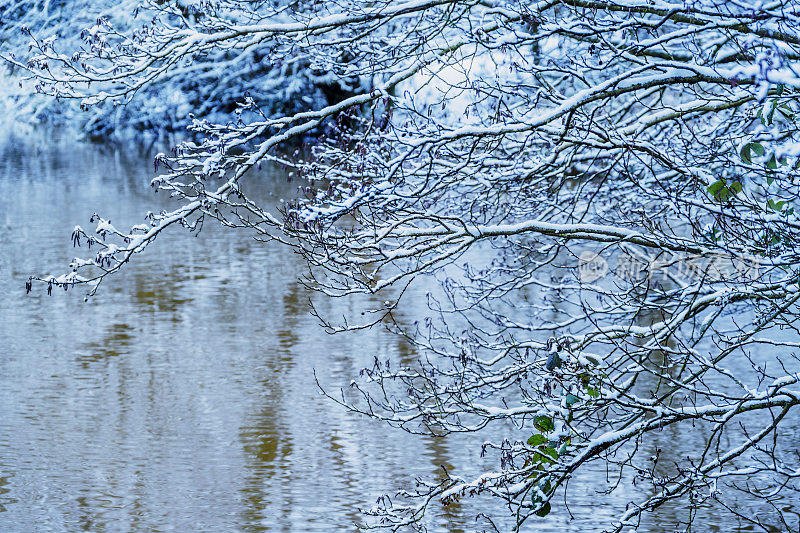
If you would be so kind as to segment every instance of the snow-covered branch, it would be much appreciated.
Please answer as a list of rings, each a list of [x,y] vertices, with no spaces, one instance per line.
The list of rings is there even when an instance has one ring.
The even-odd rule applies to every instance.
[[[94,258],[73,261],[70,275],[34,277],[51,287],[90,284],[91,290],[153,243],[158,234],[174,224],[195,228],[206,218],[291,247],[308,261],[304,282],[326,297],[383,294],[369,318],[337,321],[314,309],[330,332],[384,326],[406,337],[415,355],[398,363],[377,353],[375,363],[332,399],[353,410],[413,432],[441,434],[503,428],[507,438],[484,446],[499,458],[498,468],[471,479],[454,472],[378,503],[369,525],[396,529],[423,524],[428,507],[483,493],[506,503],[513,526],[548,515],[573,476],[599,462],[618,477],[602,490],[612,492],[629,483],[648,483],[651,497],[631,502],[620,521],[603,526],[617,532],[673,500],[736,509],[736,495],[767,502],[800,491],[796,447],[780,428],[799,414],[797,307],[800,255],[795,208],[800,194],[800,38],[800,13],[793,2],[585,0],[517,1],[408,0],[403,2],[338,0],[273,6],[261,12],[235,2],[201,2],[189,13],[181,2],[152,2],[153,19],[144,30],[119,31],[103,19],[89,31],[86,46],[72,53],[58,50],[57,42],[35,40],[32,57],[11,59],[37,79],[43,92],[95,104],[125,100],[176,72],[192,72],[210,57],[226,56],[225,73],[253,50],[263,50],[265,61],[295,60],[305,70],[327,76],[336,97],[277,115],[263,111],[256,99],[244,97],[224,120],[213,121],[201,108],[189,127],[204,140],[186,142],[157,157],[154,186],[178,199],[179,206],[124,231],[99,218],[95,231],[75,230],[74,242],[100,247]],[[283,164],[302,180],[295,199],[269,206],[246,193],[253,169],[270,160]],[[680,458],[655,445],[664,427],[698,425],[696,454]],[[790,524],[791,514],[772,504],[772,524]],[[312,134],[318,139],[309,153],[301,153],[293,143]],[[767,518],[749,517],[759,528]]]

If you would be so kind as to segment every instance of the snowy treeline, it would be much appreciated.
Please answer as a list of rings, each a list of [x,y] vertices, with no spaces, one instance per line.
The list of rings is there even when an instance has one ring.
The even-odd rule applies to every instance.
[[[185,131],[191,115],[221,122],[232,119],[238,103],[250,97],[261,113],[269,116],[314,108],[341,98],[358,85],[358,80],[344,82],[311,65],[307,57],[284,50],[277,54],[269,43],[258,43],[242,49],[221,48],[207,51],[175,63],[155,81],[143,87],[124,101],[109,102],[89,108],[74,101],[57,101],[39,96],[37,82],[26,77],[24,69],[7,62],[1,67],[9,73],[0,80],[0,106],[5,107],[5,116],[20,121],[47,122],[65,122],[80,128],[90,137],[101,139],[126,135],[130,133],[159,135],[166,132]],[[32,37],[40,43],[58,42],[59,50],[73,52],[78,49],[93,50],[103,46],[104,36],[97,33],[99,28],[111,27],[120,32],[147,32],[149,28],[160,25],[174,26],[203,25],[212,12],[221,14],[230,23],[257,23],[286,20],[286,2],[216,2],[196,1],[176,2],[167,10],[165,1],[141,2],[137,0],[92,0],[85,2],[38,0],[3,0],[0,4],[0,54],[12,58],[26,57]]]

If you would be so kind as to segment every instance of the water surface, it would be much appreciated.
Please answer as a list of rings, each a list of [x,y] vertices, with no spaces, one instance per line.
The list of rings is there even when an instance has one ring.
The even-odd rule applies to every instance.
[[[354,531],[360,508],[371,506],[379,495],[411,486],[415,477],[435,478],[442,465],[473,474],[493,464],[478,462],[481,435],[442,439],[409,435],[344,410],[320,394],[313,372],[328,389],[344,388],[374,356],[414,358],[413,350],[399,339],[379,330],[354,336],[327,336],[307,310],[308,293],[297,280],[300,260],[284,248],[265,245],[210,224],[196,238],[179,229],[164,236],[86,304],[79,289],[47,296],[40,286],[25,296],[24,281],[32,273],[63,274],[70,259],[87,251],[72,248],[69,236],[75,223],[89,228],[88,217],[96,211],[121,227],[140,222],[145,212],[173,205],[150,190],[151,157],[133,148],[80,145],[68,137],[42,135],[32,138],[7,137],[0,145],[0,531]],[[592,472],[572,484],[574,520],[559,506],[548,519],[527,526],[526,531],[593,531],[619,514],[634,488],[601,499],[594,491],[605,486],[606,472]],[[481,502],[432,511],[427,525],[433,531],[472,531],[476,512],[503,513],[494,503]],[[280,171],[264,168],[255,178],[266,195],[290,196],[294,187]],[[684,511],[677,507],[648,520],[639,531],[662,531]],[[737,531],[738,523],[718,520],[701,510],[700,531]],[[663,441],[680,447],[685,435],[669,434]],[[337,312],[335,301],[327,311]]]

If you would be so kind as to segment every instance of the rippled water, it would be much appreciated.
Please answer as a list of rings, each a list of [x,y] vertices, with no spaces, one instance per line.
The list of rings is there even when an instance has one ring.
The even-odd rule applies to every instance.
[[[0,140],[0,473],[0,531],[334,531],[355,529],[360,507],[368,507],[383,493],[411,486],[414,476],[435,477],[442,465],[473,473],[492,464],[477,464],[481,439],[475,436],[443,439],[413,436],[350,413],[320,395],[313,372],[328,389],[343,387],[375,356],[414,357],[408,345],[379,330],[350,337],[323,334],[305,305],[310,294],[295,280],[301,264],[287,249],[256,243],[243,234],[225,232],[210,224],[195,238],[180,230],[165,236],[86,304],[79,290],[47,296],[40,286],[26,297],[23,283],[30,273],[62,273],[76,252],[69,241],[70,230],[96,210],[120,227],[139,222],[145,212],[172,204],[150,190],[151,158],[137,150],[80,145],[66,137]],[[545,520],[530,524],[529,531],[592,531],[617,514],[631,496],[630,491],[599,499],[594,491],[605,486],[606,472],[591,472],[573,483],[573,522],[560,506]],[[434,531],[474,531],[476,512],[501,510],[481,500],[469,508],[433,509],[428,525]],[[266,194],[289,195],[294,186],[280,172],[264,171],[257,177]],[[661,532],[685,511],[677,507],[647,521],[639,531]],[[701,512],[700,531],[737,531],[737,526]],[[666,444],[680,446],[683,435],[664,435]]]

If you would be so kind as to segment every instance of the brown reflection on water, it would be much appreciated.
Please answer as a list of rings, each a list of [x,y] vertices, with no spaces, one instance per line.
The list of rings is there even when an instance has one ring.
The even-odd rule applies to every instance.
[[[244,516],[247,531],[265,531],[283,523],[282,529],[288,532],[290,521],[289,515],[293,507],[292,493],[286,485],[292,482],[291,465],[288,460],[294,451],[291,437],[285,430],[289,422],[283,419],[284,411],[288,408],[284,404],[283,379],[288,370],[294,366],[293,359],[298,355],[293,351],[299,339],[295,332],[300,309],[299,304],[304,292],[297,282],[289,284],[281,299],[281,312],[277,323],[266,325],[274,331],[277,344],[273,353],[266,357],[258,382],[262,398],[255,413],[246,417],[253,424],[239,428],[239,435],[246,457],[245,461],[246,475],[241,492],[245,503]],[[280,516],[271,515],[270,510],[278,509]],[[276,485],[268,484],[272,478],[276,478]],[[277,497],[282,502],[274,502]]]
[[[16,500],[7,496],[10,492],[11,475],[0,472],[0,512],[6,511],[6,505],[10,505],[16,503]]]
[[[84,531],[96,531],[100,532],[107,531],[107,526],[102,516],[98,511],[98,502],[89,493],[88,489],[81,489],[81,495],[75,498],[78,507],[77,518],[77,523],[80,529]]]
[[[170,320],[178,320],[180,316],[178,312],[183,306],[194,301],[189,297],[180,297],[181,292],[176,289],[176,285],[186,280],[188,276],[186,268],[180,265],[173,265],[167,272],[160,272],[156,275],[150,275],[140,272],[135,273],[131,278],[134,285],[133,299],[137,306],[144,312],[170,313]]]
[[[426,450],[426,456],[429,457],[432,469],[439,473],[439,481],[444,480],[444,473],[443,469],[447,469],[447,471],[453,473],[455,467],[446,441],[443,437],[425,436],[424,443]],[[448,532],[453,533],[463,533],[469,529],[468,521],[464,513],[464,508],[460,500],[457,499],[448,505],[441,508],[441,515],[444,520]]]
[[[86,368],[92,363],[100,362],[108,358],[115,357],[126,353],[134,340],[135,331],[133,327],[124,323],[116,323],[105,327],[103,335],[100,341],[86,343],[86,353],[78,354],[76,360]]]

